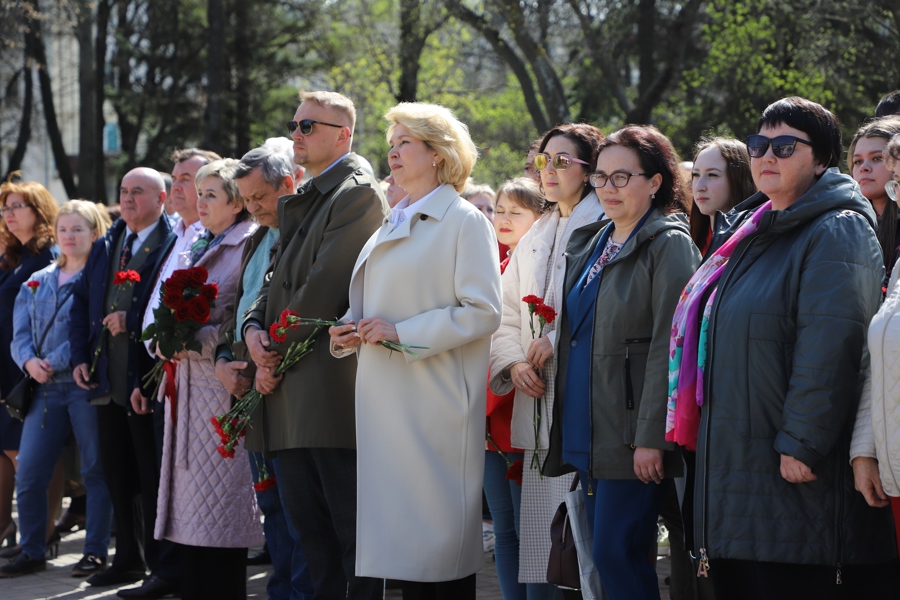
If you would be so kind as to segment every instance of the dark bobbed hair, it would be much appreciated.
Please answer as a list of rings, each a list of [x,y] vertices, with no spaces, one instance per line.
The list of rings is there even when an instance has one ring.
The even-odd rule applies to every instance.
[[[655,127],[651,125],[628,125],[611,134],[599,145],[598,156],[605,149],[612,146],[619,146],[630,149],[637,154],[643,171],[648,178],[658,173],[662,175],[662,182],[652,201],[652,205],[667,214],[678,212],[688,213],[689,207],[687,186],[681,174],[680,159],[670,140]]]
[[[701,139],[694,145],[693,162],[696,163],[698,157],[701,152],[711,147],[718,149],[726,164],[725,176],[729,187],[730,197],[725,212],[751,196],[757,191],[750,167],[750,158],[745,144],[741,141],[733,138],[719,137],[706,137]],[[703,214],[696,203],[691,202],[690,221],[691,236],[698,248],[704,249],[711,226],[712,219]]]
[[[794,96],[785,98],[772,103],[763,111],[758,122],[758,129],[765,127],[774,127],[781,124],[800,130],[809,136],[814,156],[818,164],[829,168],[838,166],[842,151],[841,127],[837,117],[822,105],[803,98]]]
[[[596,165],[600,145],[605,139],[603,133],[595,126],[585,123],[567,123],[555,127],[544,134],[538,147],[537,153],[543,152],[551,139],[558,136],[563,136],[574,144],[576,148],[576,158],[585,161],[588,165],[577,164],[573,165],[586,169],[589,173],[593,171]],[[588,180],[585,184],[581,196],[583,200],[593,189]]]
[[[900,90],[895,90],[883,96],[880,100],[876,108],[874,116],[877,118],[892,115],[900,115]]]

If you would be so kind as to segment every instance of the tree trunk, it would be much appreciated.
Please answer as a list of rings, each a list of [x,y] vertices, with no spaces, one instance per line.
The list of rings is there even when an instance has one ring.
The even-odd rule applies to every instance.
[[[31,48],[38,72],[41,95],[48,135],[58,173],[69,198],[78,198],[78,193],[68,156],[65,150],[55,111],[51,82],[41,30],[40,17],[31,19],[26,34],[32,38]],[[27,0],[35,15],[40,15],[37,0]]]
[[[251,149],[251,106],[250,99],[253,94],[247,93],[251,87],[251,74],[253,55],[251,44],[251,37],[255,29],[251,29],[252,25],[248,13],[248,2],[237,1],[235,8],[235,37],[233,58],[235,69],[235,82],[233,91],[235,99],[235,129],[236,136],[235,143],[236,149],[235,156],[240,157]]]
[[[224,31],[224,13],[222,0],[208,0],[207,5],[209,29],[208,36],[207,103],[206,127],[204,147],[220,154],[227,154],[222,147],[222,114],[223,76]],[[239,27],[247,26],[240,23]]]
[[[100,197],[96,188],[97,180],[95,176],[96,165],[103,163],[102,140],[95,135],[95,130],[103,127],[97,120],[95,95],[97,91],[92,29],[94,20],[91,6],[86,0],[82,0],[77,6],[78,12],[76,28],[76,34],[79,45],[79,128],[78,187],[81,198],[97,201]],[[96,144],[100,141],[101,145]]]
[[[3,181],[6,181],[11,173],[20,169],[29,142],[31,137],[31,127],[33,96],[33,86],[32,75],[30,65],[30,54],[26,46],[24,60],[24,66],[21,72],[23,79],[24,94],[20,124],[18,137],[16,146],[9,160],[7,172],[3,177]]]
[[[421,8],[418,0],[400,0],[400,65],[401,71],[399,83],[399,90],[396,98],[398,102],[415,102],[417,97],[418,75],[420,68],[420,57],[426,40],[421,33]]]
[[[111,7],[110,0],[98,0],[97,5],[96,30],[96,40],[94,46],[94,54],[95,90],[92,96],[96,127],[93,131],[89,132],[95,139],[94,143],[98,153],[95,166],[93,164],[94,189],[96,201],[107,204],[108,200],[106,187],[104,146],[105,122],[103,109],[106,96],[105,89],[105,82],[107,37]]]

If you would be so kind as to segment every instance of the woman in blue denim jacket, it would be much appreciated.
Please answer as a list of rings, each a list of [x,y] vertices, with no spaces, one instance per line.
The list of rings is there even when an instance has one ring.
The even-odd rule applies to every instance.
[[[98,206],[88,201],[72,200],[62,206],[56,219],[56,235],[61,253],[59,261],[37,272],[21,287],[15,302],[12,356],[17,365],[37,382],[33,402],[25,419],[21,441],[16,485],[17,489],[22,551],[15,560],[0,568],[0,577],[14,577],[45,569],[46,533],[48,518],[47,486],[70,430],[74,432],[82,462],[82,472],[87,492],[87,515],[84,557],[73,567],[72,576],[86,576],[105,569],[112,511],[98,450],[96,408],[88,403],[87,392],[75,385],[72,374],[68,336],[72,288],[85,264],[93,242],[103,235],[108,226],[108,219]],[[46,336],[38,350],[37,346],[46,330]]]

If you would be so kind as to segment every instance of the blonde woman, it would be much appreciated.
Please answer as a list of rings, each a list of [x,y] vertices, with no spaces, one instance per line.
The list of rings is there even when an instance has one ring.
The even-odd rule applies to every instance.
[[[83,479],[87,490],[87,517],[84,556],[72,569],[73,576],[87,576],[103,570],[106,564],[112,508],[99,455],[96,408],[89,404],[86,390],[79,388],[73,380],[68,339],[73,284],[85,265],[93,243],[105,233],[110,223],[106,213],[93,203],[81,200],[73,200],[62,205],[56,218],[55,233],[61,253],[58,261],[32,275],[21,287],[15,301],[14,334],[11,350],[15,363],[38,383],[31,407],[24,421],[17,481],[17,490],[22,552],[10,563],[0,567],[0,577],[12,577],[44,570],[48,516],[47,488],[70,429],[76,438],[81,458]],[[39,350],[35,344],[44,338]]]
[[[490,349],[490,336],[500,324],[500,276],[494,229],[481,212],[459,196],[478,154],[465,126],[446,108],[429,104],[403,103],[388,111],[389,163],[396,181],[407,193],[360,253],[351,279],[349,325],[330,328],[333,353],[339,356],[357,355],[356,405],[358,450],[358,484],[357,575],[401,580],[404,600],[451,598],[460,600],[475,599],[475,573],[482,563],[481,493],[484,459],[486,364]],[[415,355],[393,353],[379,343],[383,340],[422,346]],[[404,542],[385,552],[387,542],[400,538]]]

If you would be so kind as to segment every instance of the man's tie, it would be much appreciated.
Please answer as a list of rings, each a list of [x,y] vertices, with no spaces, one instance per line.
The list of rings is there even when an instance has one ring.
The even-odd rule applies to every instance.
[[[124,270],[130,261],[132,257],[132,247],[133,243],[137,237],[137,233],[131,232],[127,238],[121,254],[120,263],[120,269]]]

